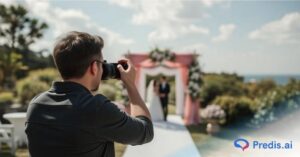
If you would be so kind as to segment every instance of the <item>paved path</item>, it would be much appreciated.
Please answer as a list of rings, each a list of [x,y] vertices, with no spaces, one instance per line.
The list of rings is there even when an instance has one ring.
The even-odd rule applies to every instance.
[[[147,157],[201,157],[188,131],[184,125],[181,117],[174,115],[170,115],[167,122],[154,122],[154,131],[155,135],[153,141],[147,144],[142,145],[138,146],[128,146],[126,149],[123,157],[142,157],[140,156]]]

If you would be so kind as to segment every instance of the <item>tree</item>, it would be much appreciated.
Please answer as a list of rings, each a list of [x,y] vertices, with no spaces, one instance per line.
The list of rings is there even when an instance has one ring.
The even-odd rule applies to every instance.
[[[43,36],[43,31],[48,28],[47,24],[43,22],[39,22],[37,19],[29,17],[28,12],[24,7],[20,5],[16,5],[6,6],[0,3],[0,21],[1,25],[0,30],[0,37],[4,43],[0,47],[0,69],[3,77],[3,82],[4,86],[10,89],[14,87],[14,76],[17,71],[25,67],[22,61],[27,60],[29,52],[29,46],[35,42],[35,41]],[[32,53],[29,54],[32,55]]]
[[[3,78],[3,80],[1,80],[1,82],[4,86],[4,87],[9,89],[14,87],[15,78],[14,73],[18,70],[22,69],[27,67],[23,65],[22,60],[21,62],[22,57],[21,55],[13,51],[12,52],[6,51],[2,49],[2,51],[0,51],[0,67]]]
[[[2,25],[2,27],[0,27],[0,37],[5,39],[6,43],[4,45],[14,50],[15,48],[24,49],[28,49],[29,46],[35,42],[35,41],[43,36],[43,31],[48,28],[47,24],[43,22],[39,22],[38,19],[32,18],[28,16],[28,12],[24,7],[20,5],[14,6],[12,5],[7,7],[7,6],[0,4],[0,21]]]

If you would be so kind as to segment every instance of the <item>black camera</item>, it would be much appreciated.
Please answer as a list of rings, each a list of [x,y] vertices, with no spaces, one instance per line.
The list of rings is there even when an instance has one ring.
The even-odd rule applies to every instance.
[[[118,64],[120,64],[123,68],[125,71],[128,67],[127,63],[103,63],[102,65],[103,71],[101,80],[116,79],[120,79],[121,75],[120,77],[120,72],[118,68],[117,67]]]

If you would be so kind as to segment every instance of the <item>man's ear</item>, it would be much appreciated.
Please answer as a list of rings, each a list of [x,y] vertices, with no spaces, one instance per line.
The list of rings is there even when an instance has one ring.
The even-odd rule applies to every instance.
[[[90,71],[92,75],[96,75],[98,69],[97,66],[98,66],[96,62],[93,62],[90,67]]]

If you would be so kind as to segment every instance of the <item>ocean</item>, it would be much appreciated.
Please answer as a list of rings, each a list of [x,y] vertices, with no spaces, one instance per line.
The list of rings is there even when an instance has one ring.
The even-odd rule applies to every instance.
[[[300,74],[298,75],[243,75],[244,79],[244,82],[248,82],[257,81],[264,79],[270,79],[274,80],[277,84],[283,85],[287,83],[288,82],[290,78],[294,78],[298,80],[300,80]]]

